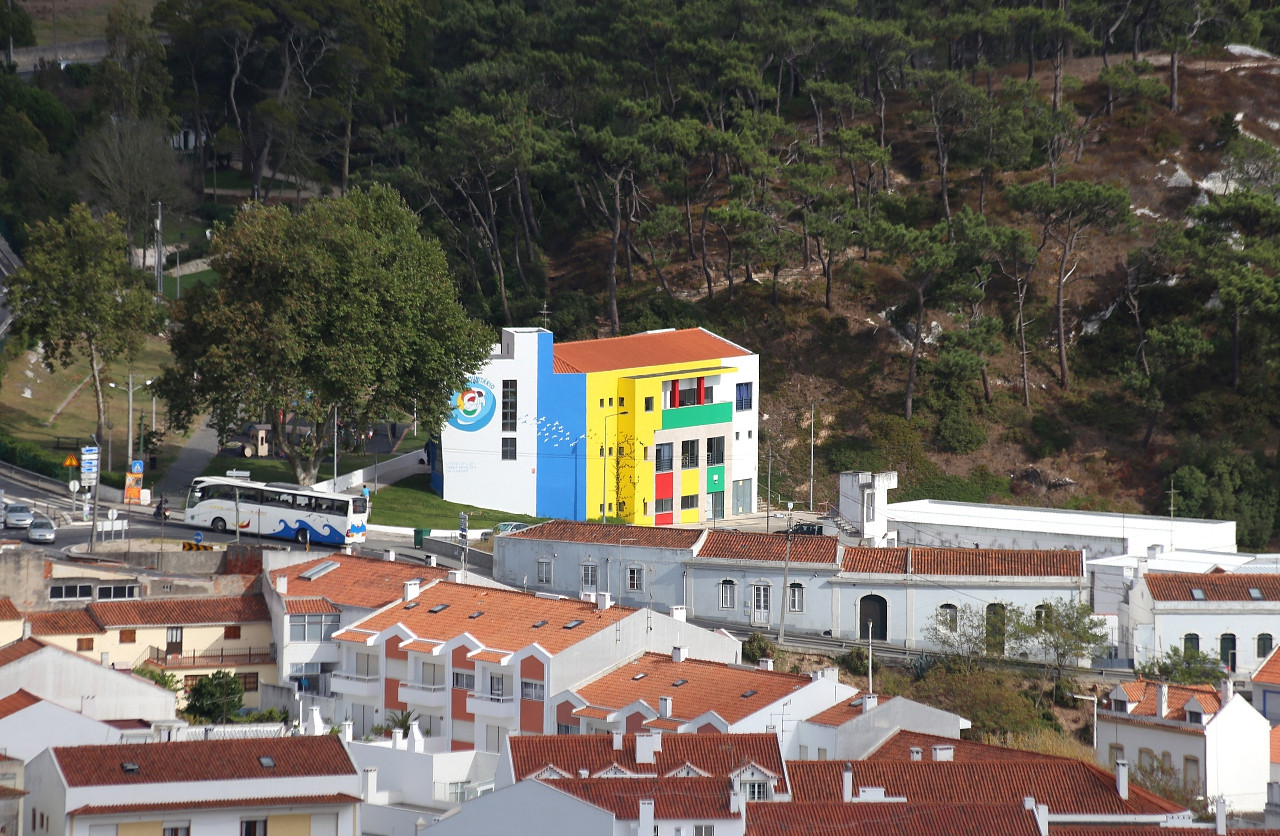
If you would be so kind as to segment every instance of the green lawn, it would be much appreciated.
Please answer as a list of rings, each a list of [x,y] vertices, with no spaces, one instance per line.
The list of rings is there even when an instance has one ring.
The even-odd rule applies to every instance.
[[[184,274],[180,279],[170,274],[165,274],[163,281],[163,287],[165,298],[178,298],[180,289],[184,292],[189,290],[198,284],[205,284],[216,283],[220,278],[220,274],[210,268],[199,272]]]
[[[215,172],[211,170],[205,172],[205,189],[210,190],[216,190],[233,189],[246,190],[252,188],[252,179],[239,169],[231,168],[220,168]],[[294,188],[294,184],[287,179],[264,177],[262,183],[264,189],[270,187],[273,192],[286,191]]]

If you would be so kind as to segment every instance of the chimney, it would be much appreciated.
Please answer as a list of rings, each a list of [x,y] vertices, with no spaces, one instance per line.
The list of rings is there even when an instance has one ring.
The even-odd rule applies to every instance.
[[[773,663],[774,665],[774,660],[770,658],[762,658],[758,660],[758,669],[762,671],[767,671],[771,672],[774,670]]]
[[[736,815],[745,814],[744,806],[742,802],[742,795],[735,780],[735,782],[729,796],[730,813]]]
[[[1023,806],[1025,810],[1031,811],[1036,818],[1037,827],[1040,836],[1048,836],[1049,831],[1048,824],[1048,810],[1047,805],[1038,805],[1033,796],[1026,796],[1023,800]]]
[[[421,754],[425,752],[426,740],[417,721],[410,723],[411,751]]]
[[[687,618],[687,610],[685,606],[679,605],[673,605],[669,607],[669,615],[675,620],[679,622],[685,622]]]
[[[1234,695],[1234,686],[1229,674],[1223,678],[1221,689],[1221,701],[1224,708]]]
[[[937,744],[932,746],[932,756],[934,761],[939,762],[949,762],[954,760],[954,745],[948,744]]]
[[[276,590],[279,595],[283,596],[288,594],[288,579],[286,575],[282,574],[276,579]]]
[[[607,592],[598,592],[596,595],[596,602],[598,610],[608,610],[612,605],[611,594]]]
[[[1227,809],[1225,799],[1220,795],[1215,802],[1215,833],[1219,836],[1226,836],[1227,832]]]
[[[1157,709],[1156,716],[1161,719],[1165,719],[1168,714],[1168,687],[1167,683],[1159,683],[1157,686]]]
[[[106,667],[110,667],[110,653],[107,651],[102,651],[100,654],[100,662],[101,666]]]
[[[322,720],[320,706],[312,705],[309,710],[309,722],[310,734],[313,736],[319,736],[325,733]]]
[[[654,744],[654,740],[650,735],[644,734],[637,734],[635,738],[635,759],[637,764],[644,764],[651,765],[656,763]]]
[[[342,737],[345,743],[350,743],[353,741],[353,721],[349,720],[345,720],[342,724]]]
[[[463,583],[463,573],[461,569],[449,569],[446,576],[447,582],[454,583]]]
[[[394,549],[386,550],[386,560],[389,562],[396,562],[396,553]]]
[[[910,761],[922,761],[923,757],[923,752],[922,747],[916,746],[909,747],[909,757]]]
[[[672,661],[678,663],[685,661],[688,657],[688,647],[682,646],[673,646],[672,651]]]
[[[654,803],[654,799],[640,799],[639,803],[637,832],[641,834],[649,834],[654,832],[654,820],[655,816]]]
[[[663,732],[659,729],[652,729],[650,735],[653,741],[653,748],[655,752],[662,752],[662,742]]]
[[[589,769],[583,768],[578,770],[579,778],[585,779],[590,777],[590,773]]]
[[[427,558],[427,565],[433,568],[437,567],[437,559],[436,555],[429,555]]]
[[[1267,787],[1267,798],[1264,809],[1264,827],[1268,829],[1275,829],[1280,828],[1280,782],[1268,782]]]
[[[1135,575],[1135,580],[1143,578],[1148,573],[1149,559],[1144,558],[1138,560],[1136,564]]]
[[[24,619],[22,623],[22,639],[30,639],[32,635],[32,625],[30,621]]]
[[[614,731],[612,734],[613,751],[621,751],[623,748],[624,732],[620,731]]]
[[[673,700],[672,696],[659,696],[659,717],[664,718],[671,718],[672,714]]]
[[[1125,760],[1118,760],[1115,765],[1116,773],[1116,786],[1117,792],[1122,800],[1129,800],[1129,789],[1128,762]]]
[[[392,731],[391,746],[392,750],[401,750],[406,748],[404,738],[404,733],[402,729],[398,728],[394,728]]]
[[[878,694],[867,693],[862,696],[862,705],[863,713],[870,711],[878,706]]]
[[[421,588],[421,578],[414,578],[416,579],[407,580],[403,582],[404,591],[404,595],[403,599],[406,603],[411,601],[419,595]]]
[[[851,763],[845,762],[842,774],[842,800],[847,803],[854,801],[853,792],[853,772]]]
[[[378,771],[376,767],[367,767],[363,769],[363,800],[367,803],[375,803],[375,797],[377,793],[377,775]]]
[[[1153,544],[1148,546],[1147,551],[1147,560],[1153,560],[1159,557],[1163,554],[1164,550],[1163,544]]]

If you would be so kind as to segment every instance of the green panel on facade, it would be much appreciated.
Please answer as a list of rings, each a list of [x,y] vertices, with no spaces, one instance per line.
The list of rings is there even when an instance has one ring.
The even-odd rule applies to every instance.
[[[664,409],[662,413],[662,430],[677,429],[731,422],[733,403],[719,403]]]
[[[711,493],[722,492],[726,490],[725,475],[725,467],[722,465],[716,466],[708,467],[706,473],[706,492]]]

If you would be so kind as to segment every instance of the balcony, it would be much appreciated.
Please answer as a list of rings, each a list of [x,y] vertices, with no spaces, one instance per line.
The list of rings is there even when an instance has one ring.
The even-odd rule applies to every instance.
[[[515,719],[518,715],[518,706],[516,698],[512,695],[498,696],[476,692],[470,692],[467,697],[467,705],[466,710],[473,715],[495,718]]]
[[[398,700],[403,703],[430,708],[444,708],[448,706],[450,687],[443,684],[431,685],[415,682],[402,682],[399,687]]]
[[[152,646],[148,650],[147,662],[162,669],[225,668],[240,666],[275,663],[276,654],[272,648],[221,649],[206,651],[191,651],[179,653],[166,653],[164,649]]]
[[[334,672],[330,679],[330,686],[335,693],[353,697],[371,698],[379,696],[381,678],[379,674],[367,675],[360,675],[338,672]]]

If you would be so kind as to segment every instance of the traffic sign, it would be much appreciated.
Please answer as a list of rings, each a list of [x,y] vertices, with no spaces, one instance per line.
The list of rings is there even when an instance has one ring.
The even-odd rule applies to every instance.
[[[110,520],[116,520],[119,514],[118,509],[112,508],[108,510],[107,515]]]
[[[130,464],[130,474],[140,474],[144,473],[144,469],[143,460],[133,460]]]
[[[78,480],[73,479],[69,481],[68,486],[70,493],[74,495],[76,493],[80,490],[81,485]]]
[[[79,462],[74,453],[69,453],[65,459],[62,466],[67,467],[79,467]]]
[[[465,533],[468,529],[469,522],[467,514],[464,512],[459,512],[459,531]]]
[[[95,446],[87,446],[81,448],[81,453],[82,457],[89,457],[91,456],[95,458],[99,455],[100,448]]]
[[[201,531],[196,531],[193,535],[193,540],[197,545],[203,543],[203,535]]]

